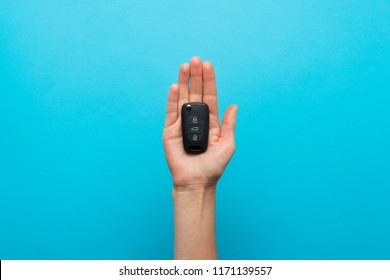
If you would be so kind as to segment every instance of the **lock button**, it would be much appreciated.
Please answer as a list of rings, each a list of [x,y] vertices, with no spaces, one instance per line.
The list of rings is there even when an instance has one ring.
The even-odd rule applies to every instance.
[[[203,118],[200,117],[195,115],[189,115],[186,119],[186,124],[191,125],[197,125],[202,124],[204,123]]]

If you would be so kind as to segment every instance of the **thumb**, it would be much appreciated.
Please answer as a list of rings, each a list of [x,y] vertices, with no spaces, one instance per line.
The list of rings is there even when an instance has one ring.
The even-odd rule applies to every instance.
[[[236,115],[238,108],[236,105],[233,105],[229,106],[224,115],[222,122],[221,133],[221,137],[226,139],[227,140],[234,140],[234,134],[236,123]]]

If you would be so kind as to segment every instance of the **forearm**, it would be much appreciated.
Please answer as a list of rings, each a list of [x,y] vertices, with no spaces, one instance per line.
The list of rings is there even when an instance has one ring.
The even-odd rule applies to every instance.
[[[189,188],[177,187],[173,189],[174,215],[175,247],[174,254],[176,259],[217,259],[215,228],[215,202],[216,186],[190,186]]]

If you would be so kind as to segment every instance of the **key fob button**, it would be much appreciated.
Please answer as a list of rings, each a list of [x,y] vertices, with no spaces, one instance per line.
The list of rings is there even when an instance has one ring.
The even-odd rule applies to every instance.
[[[202,141],[203,137],[203,134],[201,133],[192,133],[188,131],[187,132],[187,138],[189,142],[197,142]]]
[[[196,125],[203,124],[203,119],[199,116],[193,115],[189,115],[186,120],[186,123],[190,125]]]
[[[189,132],[189,133],[193,134],[194,133],[202,133],[202,127],[200,126],[188,126],[188,128],[187,128]]]
[[[190,140],[193,142],[197,142],[201,141],[201,135],[199,134],[190,134]]]

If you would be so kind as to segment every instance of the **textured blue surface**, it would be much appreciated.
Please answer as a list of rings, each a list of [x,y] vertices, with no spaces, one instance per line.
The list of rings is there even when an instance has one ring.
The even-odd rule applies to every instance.
[[[177,80],[178,66],[196,55],[215,64],[221,113],[230,103],[238,104],[237,151],[218,187],[217,226],[219,258],[227,259],[390,259],[390,1],[96,1],[0,1],[0,259],[169,259],[173,257],[173,222],[170,175],[164,157],[161,138],[168,87]]]

